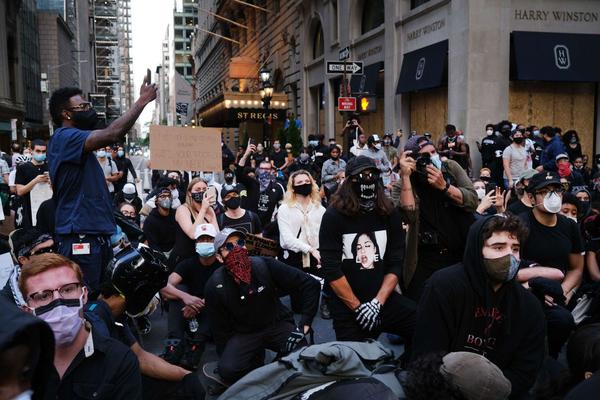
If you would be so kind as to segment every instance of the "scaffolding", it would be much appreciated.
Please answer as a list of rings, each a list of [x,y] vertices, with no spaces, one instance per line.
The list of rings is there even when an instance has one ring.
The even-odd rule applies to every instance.
[[[105,113],[106,121],[110,122],[117,118],[130,108],[133,100],[131,57],[131,13],[130,0],[94,0],[93,7],[95,46],[96,84],[96,95],[103,95],[106,104]]]

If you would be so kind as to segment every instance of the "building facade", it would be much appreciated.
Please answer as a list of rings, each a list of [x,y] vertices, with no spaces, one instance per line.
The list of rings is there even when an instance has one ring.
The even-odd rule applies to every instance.
[[[268,13],[235,2],[200,0],[199,8],[229,19],[243,27],[200,10],[199,29],[193,39],[197,76],[194,112],[203,125],[223,127],[226,136],[232,121],[212,117],[221,112],[222,104],[231,93],[255,92],[256,80],[231,78],[232,66],[245,62],[267,67],[281,78],[281,91],[287,98],[286,109],[298,115],[303,123],[303,135],[319,133],[345,143],[340,136],[347,114],[342,115],[336,107],[341,93],[369,99],[371,112],[360,113],[361,124],[367,133],[390,133],[400,128],[404,131],[431,132],[436,139],[443,133],[445,124],[451,123],[463,130],[477,167],[476,142],[484,135],[484,125],[506,119],[527,125],[548,125],[577,130],[585,153],[591,155],[600,152],[600,101],[598,97],[600,76],[600,1],[585,0],[351,0],[254,1],[253,5],[264,7]],[[326,73],[326,61],[339,61],[341,50],[349,49],[349,62],[362,62],[362,74],[347,76],[346,84],[340,73]],[[247,121],[233,121],[240,131],[248,131]],[[207,34],[205,29],[234,41]]]

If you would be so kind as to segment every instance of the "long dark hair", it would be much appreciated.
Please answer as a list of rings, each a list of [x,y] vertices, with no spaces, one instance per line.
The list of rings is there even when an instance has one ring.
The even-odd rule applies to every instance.
[[[354,216],[360,214],[360,204],[358,196],[352,187],[351,177],[348,177],[331,197],[330,206],[335,208],[343,214],[349,216]],[[375,210],[379,215],[384,215],[388,216],[392,214],[394,210],[394,206],[392,202],[385,193],[381,180],[376,184],[377,190],[377,198]]]

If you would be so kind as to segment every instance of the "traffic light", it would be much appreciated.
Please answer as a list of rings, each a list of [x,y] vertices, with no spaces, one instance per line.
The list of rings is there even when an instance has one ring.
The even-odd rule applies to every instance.
[[[375,112],[377,111],[376,104],[376,97],[373,95],[364,95],[359,98],[359,109],[361,113]]]

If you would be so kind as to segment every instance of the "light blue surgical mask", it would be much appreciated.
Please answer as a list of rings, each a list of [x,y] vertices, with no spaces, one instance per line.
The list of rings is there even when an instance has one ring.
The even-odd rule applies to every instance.
[[[118,157],[123,157],[124,155],[124,151],[120,150],[117,152]]]
[[[434,166],[435,167],[439,170],[441,170],[442,162],[439,156],[439,154],[435,154],[430,156],[431,161]]]
[[[33,157],[36,162],[44,162],[46,159],[46,153],[35,153],[34,152]]]
[[[215,253],[214,244],[209,242],[202,242],[200,243],[196,243],[196,253],[201,257],[210,257],[214,255]]]
[[[318,146],[319,142],[316,140],[311,140],[310,142],[309,140],[309,145],[313,147],[314,147]]]
[[[106,151],[104,150],[100,150],[98,151],[97,151],[96,155],[99,159],[100,158],[106,157]]]

